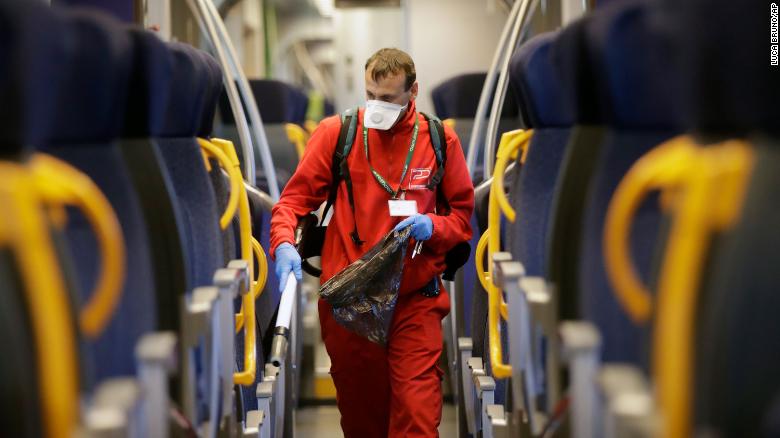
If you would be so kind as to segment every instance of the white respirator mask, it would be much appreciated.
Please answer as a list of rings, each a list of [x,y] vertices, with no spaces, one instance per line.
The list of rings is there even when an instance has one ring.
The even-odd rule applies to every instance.
[[[381,130],[388,130],[395,124],[403,110],[407,108],[408,104],[403,106],[398,104],[390,103],[378,100],[368,100],[366,103],[363,123],[366,128],[371,128]]]

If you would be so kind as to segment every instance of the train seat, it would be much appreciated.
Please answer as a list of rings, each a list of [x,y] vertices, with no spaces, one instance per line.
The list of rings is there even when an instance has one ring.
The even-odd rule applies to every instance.
[[[669,18],[674,25],[674,43],[680,48],[686,102],[685,115],[693,134],[703,141],[717,141],[728,138],[740,138],[749,141],[753,151],[753,164],[738,217],[729,229],[713,236],[698,295],[696,331],[693,343],[696,347],[695,369],[694,417],[698,430],[726,436],[778,436],[780,382],[776,370],[780,362],[780,340],[777,313],[780,303],[778,294],[780,251],[780,234],[777,229],[780,213],[780,111],[777,104],[780,94],[776,66],[769,67],[765,26],[767,12],[759,7],[746,7],[735,14],[733,4],[720,0],[709,2],[695,0],[678,6]]]
[[[259,108],[264,128],[269,144],[277,173],[277,179],[282,189],[293,173],[298,165],[298,156],[296,150],[288,136],[285,126],[288,123],[303,124],[305,120],[308,97],[301,91],[285,82],[269,79],[251,79],[249,84]],[[219,112],[221,124],[216,131],[217,136],[229,139],[239,145],[239,138],[233,115],[229,105],[227,94],[223,92],[220,101]],[[264,175],[262,171],[262,167],[258,167],[257,180],[258,187],[262,190],[267,191]],[[256,147],[255,152],[255,159],[257,163],[262,162]]]
[[[592,48],[588,41],[588,24],[595,14],[587,14],[561,30],[550,50],[550,55],[561,82],[565,98],[572,104],[574,121],[554,189],[552,213],[547,232],[547,277],[554,284],[559,300],[560,316],[563,320],[577,318],[577,279],[583,215],[590,182],[595,169],[605,133],[603,100],[599,96],[603,94],[605,80],[596,69]]]
[[[550,49],[558,33],[547,33],[535,37],[519,48],[512,60],[510,68],[512,84],[522,103],[521,108],[528,125],[534,130],[523,170],[509,191],[512,202],[518,213],[516,221],[511,227],[507,237],[510,251],[516,259],[523,263],[528,276],[544,276],[548,273],[545,266],[546,256],[546,238],[555,184],[573,121],[571,105],[561,91],[561,84],[550,58]]]
[[[160,134],[167,109],[172,67],[171,57],[166,45],[150,32],[128,26],[127,31],[133,45],[133,67],[130,78],[130,88],[124,125],[119,143],[123,157],[140,200],[151,245],[152,263],[156,278],[159,330],[178,330],[180,298],[191,286],[187,274],[183,231],[183,220],[171,179],[160,152],[155,138]]]
[[[34,144],[42,144],[55,111],[54,99],[61,85],[66,47],[62,35],[68,30],[64,22],[48,12],[48,8],[36,2],[20,2],[16,5],[4,1],[0,5],[0,57],[0,98],[4,103],[0,109],[0,161],[22,162],[27,159]],[[7,335],[3,342],[3,359],[0,364],[0,430],[11,436],[42,436],[45,427],[40,417],[42,396],[36,342],[29,302],[26,297],[28,287],[22,274],[19,257],[4,237],[0,243],[0,330]],[[16,212],[4,209],[3,214],[6,218]],[[57,268],[41,266],[36,268],[55,270]],[[3,225],[0,235],[8,232]],[[6,186],[7,181],[2,180],[0,185]],[[51,226],[52,235],[58,232]],[[39,32],[45,28],[50,32]]]
[[[157,141],[162,157],[169,172],[182,214],[187,262],[193,288],[212,284],[214,271],[226,265],[222,236],[218,221],[221,213],[218,209],[216,195],[206,168],[201,150],[195,138],[200,128],[207,81],[206,68],[195,49],[180,43],[167,43],[172,55],[172,77],[169,101],[164,123]]]
[[[449,79],[431,89],[431,96],[436,114],[441,120],[450,119],[454,120],[454,129],[460,140],[465,152],[469,144],[482,88],[487,76],[487,72],[478,72],[459,75]],[[502,133],[522,127],[518,111],[517,96],[510,87],[506,94],[497,132],[497,141],[500,140]],[[472,178],[476,184],[482,180],[482,154],[478,154]],[[485,140],[481,138],[476,146],[478,152],[483,150]],[[491,90],[491,98],[488,103],[488,109],[492,104],[493,89]]]
[[[132,60],[132,46],[126,32],[116,30],[119,24],[106,16],[84,10],[65,14],[73,38],[67,58],[68,70],[62,82],[68,85],[62,89],[57,99],[56,113],[48,137],[39,149],[71,164],[90,177],[106,196],[118,217],[126,244],[126,278],[117,311],[106,330],[93,342],[86,342],[90,360],[86,363],[87,387],[105,378],[135,374],[134,345],[143,334],[155,330],[157,322],[155,279],[151,263],[149,240],[139,199],[116,141],[120,134],[128,91],[128,81]],[[76,274],[78,302],[83,305],[94,286],[100,265],[98,244],[85,216],[75,210],[69,212],[65,233]]]
[[[590,184],[584,211],[579,259],[578,292],[579,314],[582,318],[594,322],[601,332],[603,361],[624,362],[647,365],[649,329],[633,323],[622,309],[608,280],[604,264],[603,231],[608,205],[618,184],[634,162],[651,149],[681,132],[680,93],[677,80],[679,72],[670,43],[652,22],[652,3],[644,0],[625,2],[601,9],[589,24],[592,36],[590,40],[599,70],[599,75],[607,79],[602,99],[607,127]],[[655,285],[653,273],[657,260],[659,235],[662,231],[663,217],[657,197],[650,196],[638,209],[630,235],[631,257],[645,284]]]

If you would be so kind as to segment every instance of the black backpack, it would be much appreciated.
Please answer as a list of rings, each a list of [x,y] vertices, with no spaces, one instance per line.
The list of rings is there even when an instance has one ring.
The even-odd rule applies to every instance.
[[[302,259],[302,267],[305,272],[317,277],[321,276],[321,269],[314,267],[308,262],[308,258],[320,256],[324,242],[325,231],[327,227],[323,223],[329,212],[335,202],[339,185],[343,179],[346,185],[350,206],[354,218],[355,204],[351,177],[347,159],[352,149],[357,130],[358,108],[345,110],[341,117],[342,123],[336,147],[333,154],[331,168],[332,180],[326,205],[319,223],[316,214],[312,213],[305,216],[299,221],[295,234],[295,245]],[[430,180],[427,186],[429,190],[436,190],[437,197],[437,204],[446,210],[438,213],[444,215],[449,214],[449,206],[446,199],[441,191],[436,189],[443,178],[446,162],[446,141],[444,129],[441,121],[436,117],[420,112],[428,123],[432,146],[435,154],[437,170]],[[467,261],[470,250],[470,246],[466,241],[452,249],[446,256],[454,263],[448,263],[448,267],[457,265],[452,271],[451,275],[445,274],[445,279],[451,280],[455,271]],[[351,239],[357,245],[361,245],[365,242],[360,239],[356,221],[354,221],[354,228],[351,234]],[[461,245],[466,245],[464,258],[464,249]]]

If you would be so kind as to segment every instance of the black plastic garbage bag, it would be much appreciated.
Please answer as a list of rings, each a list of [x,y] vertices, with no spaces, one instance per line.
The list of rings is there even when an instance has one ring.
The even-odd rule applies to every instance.
[[[411,226],[396,232],[392,232],[360,258],[323,284],[319,294],[333,307],[333,315],[337,322],[346,328],[378,344],[385,346],[397,299],[403,271],[403,265],[411,231]]]

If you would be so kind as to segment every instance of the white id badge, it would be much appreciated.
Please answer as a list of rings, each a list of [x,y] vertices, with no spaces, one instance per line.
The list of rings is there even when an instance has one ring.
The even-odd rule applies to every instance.
[[[418,213],[417,206],[417,202],[414,200],[390,200],[388,201],[390,216],[399,217],[405,217],[414,215]]]

